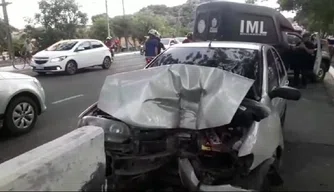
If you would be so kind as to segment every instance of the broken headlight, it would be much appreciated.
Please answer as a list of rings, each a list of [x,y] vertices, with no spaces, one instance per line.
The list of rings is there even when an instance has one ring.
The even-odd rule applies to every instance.
[[[83,116],[85,117],[81,118],[78,124],[78,127],[87,126],[95,126],[103,128],[105,135],[105,142],[123,143],[125,141],[129,139],[131,135],[131,131],[129,127],[124,123],[123,122],[107,118],[105,118],[97,116]]]
[[[129,127],[124,123],[119,121],[111,120],[110,119],[111,123],[109,127],[104,127],[105,135],[105,140],[106,142],[110,142],[121,143],[130,138],[131,134],[131,131]]]

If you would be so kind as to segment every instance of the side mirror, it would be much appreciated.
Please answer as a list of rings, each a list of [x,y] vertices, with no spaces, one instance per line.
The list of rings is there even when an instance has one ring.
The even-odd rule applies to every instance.
[[[86,49],[83,47],[78,47],[76,50],[76,52],[84,51]]]
[[[275,89],[270,92],[269,93],[269,97],[272,99],[277,97],[289,100],[296,100],[296,101],[300,99],[301,97],[301,92],[297,89],[287,86],[283,86]]]

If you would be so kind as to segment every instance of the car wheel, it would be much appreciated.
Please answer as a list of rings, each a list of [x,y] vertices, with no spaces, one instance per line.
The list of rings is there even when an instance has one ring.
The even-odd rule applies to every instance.
[[[112,63],[110,58],[109,57],[105,57],[103,61],[102,68],[105,69],[109,69],[110,68],[111,64]]]
[[[323,82],[324,79],[326,74],[326,68],[327,70],[326,65],[324,62],[322,62],[319,68],[318,74],[315,75],[314,80],[316,82]]]
[[[18,134],[22,134],[30,131],[35,125],[38,116],[37,105],[31,98],[25,96],[21,96],[13,99],[9,104],[5,113],[4,126],[10,133],[15,135]]]
[[[66,64],[65,71],[68,75],[74,75],[77,71],[77,66],[76,62],[72,61],[70,61]]]

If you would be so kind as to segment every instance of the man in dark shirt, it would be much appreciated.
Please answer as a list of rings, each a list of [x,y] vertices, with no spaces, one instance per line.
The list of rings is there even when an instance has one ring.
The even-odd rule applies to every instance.
[[[149,63],[154,57],[158,55],[159,42],[157,38],[159,35],[159,34],[156,30],[152,29],[148,32],[149,37],[145,43],[145,54],[146,62]]]
[[[303,34],[302,38],[302,42],[298,43],[294,49],[296,52],[298,56],[298,63],[295,64],[294,71],[294,84],[295,86],[299,86],[300,80],[299,76],[301,75],[302,87],[300,88],[306,88],[307,84],[307,78],[308,74],[312,71],[314,63],[315,58],[314,55],[316,46],[310,41],[311,34],[307,32]]]

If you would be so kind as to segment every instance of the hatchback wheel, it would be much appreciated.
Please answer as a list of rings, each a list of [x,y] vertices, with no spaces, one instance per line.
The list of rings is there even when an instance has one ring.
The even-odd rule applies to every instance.
[[[77,64],[73,61],[69,61],[66,65],[66,66],[65,70],[68,75],[74,75],[77,71]]]
[[[22,97],[17,97],[12,100],[9,104],[6,111],[5,116],[4,127],[12,134],[17,135],[15,134],[20,134],[28,132],[34,127],[38,116],[37,107],[37,103],[35,103],[31,98],[24,96],[20,96]]]
[[[109,69],[111,65],[112,62],[110,58],[109,57],[105,57],[103,61],[102,68],[105,69]]]

